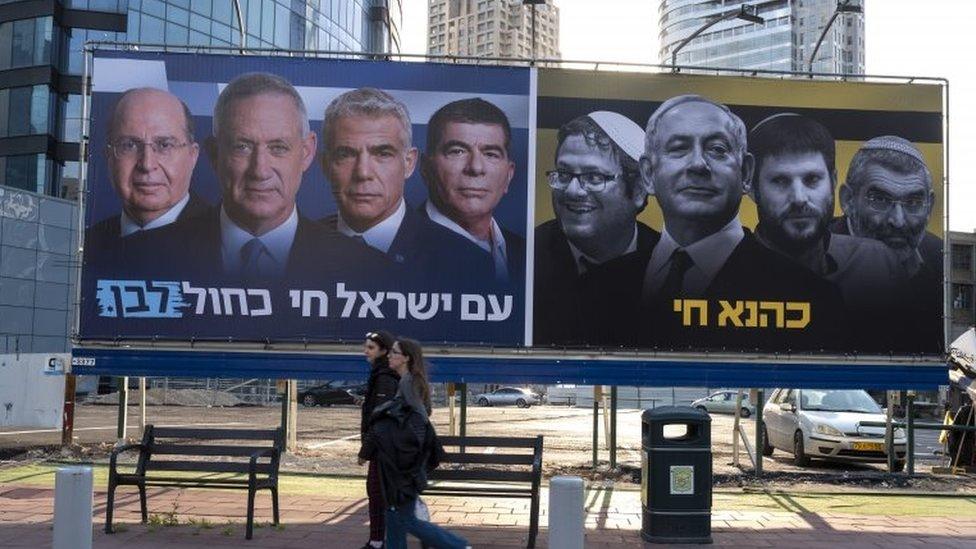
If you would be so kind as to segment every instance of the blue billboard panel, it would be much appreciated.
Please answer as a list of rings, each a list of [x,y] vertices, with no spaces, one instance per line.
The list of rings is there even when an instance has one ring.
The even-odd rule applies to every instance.
[[[432,343],[517,346],[525,344],[526,243],[529,162],[530,78],[529,69],[300,58],[97,51],[94,59],[85,243],[79,335],[82,340],[355,341],[378,326]]]

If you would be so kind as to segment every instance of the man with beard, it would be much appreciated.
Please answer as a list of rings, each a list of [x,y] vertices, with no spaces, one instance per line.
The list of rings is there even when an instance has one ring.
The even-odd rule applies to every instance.
[[[846,235],[832,235],[827,228],[834,209],[834,189],[836,180],[834,140],[826,128],[813,119],[790,113],[782,113],[770,117],[757,124],[749,134],[748,147],[756,162],[756,172],[751,194],[757,206],[759,220],[756,237],[766,246],[790,258],[816,274],[834,283],[841,289],[849,315],[856,320],[852,323],[858,334],[858,349],[879,352],[891,352],[892,346],[908,343],[902,338],[891,340],[892,328],[905,321],[898,313],[891,296],[902,294],[905,289],[905,274],[894,253],[878,241]]]
[[[742,196],[750,191],[755,158],[746,151],[746,131],[743,122],[725,106],[696,94],[671,98],[658,107],[647,123],[644,154],[640,166],[645,186],[657,199],[665,219],[661,239],[654,248],[645,271],[642,296],[645,313],[645,330],[657,346],[746,350],[789,351],[841,350],[845,348],[842,303],[838,288],[761,244],[740,222],[737,216]],[[736,316],[742,323],[719,321],[718,311],[721,301],[734,308],[752,302],[801,302],[809,304],[809,323],[799,329],[788,329],[774,318],[763,323],[757,312]],[[693,322],[686,322],[680,306],[685,299],[706,300],[712,313]]]
[[[640,179],[638,162],[643,150],[643,130],[634,122],[618,113],[599,111],[575,118],[558,130],[555,169],[547,173],[556,218],[538,226],[535,239],[534,345],[618,345],[635,343],[630,331],[636,324],[623,309],[637,301],[645,263],[660,234],[635,219],[647,204],[647,193]]]
[[[835,219],[830,226],[832,233],[854,235],[881,241],[895,252],[910,279],[910,291],[898,300],[917,317],[916,323],[931,329],[919,336],[927,352],[940,352],[944,345],[942,293],[943,287],[943,240],[925,230],[936,201],[931,174],[920,151],[904,138],[887,135],[866,141],[851,160],[845,183],[840,189],[840,202],[845,215]]]

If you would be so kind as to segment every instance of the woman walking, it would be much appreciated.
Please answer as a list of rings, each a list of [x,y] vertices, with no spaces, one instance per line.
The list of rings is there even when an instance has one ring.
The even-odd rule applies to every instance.
[[[393,399],[398,389],[399,377],[396,372],[389,367],[389,352],[395,342],[391,333],[385,331],[367,332],[364,344],[364,353],[371,366],[369,378],[362,408],[361,423],[361,439],[364,443],[369,429],[369,420],[378,406]],[[384,502],[379,470],[375,460],[370,459],[367,474],[367,490],[370,527],[370,539],[361,549],[379,549],[384,547],[386,506]],[[361,448],[358,461],[360,465],[366,462]]]
[[[424,545],[437,549],[463,549],[469,546],[465,539],[428,521],[417,518],[416,511],[419,497],[427,485],[427,470],[437,463],[436,434],[428,419],[431,409],[430,391],[426,371],[426,365],[419,342],[401,337],[389,351],[389,365],[400,375],[399,390],[395,400],[378,408],[374,414],[359,457],[379,463],[381,482],[386,500],[386,548],[391,549],[407,549],[406,533],[414,534]]]

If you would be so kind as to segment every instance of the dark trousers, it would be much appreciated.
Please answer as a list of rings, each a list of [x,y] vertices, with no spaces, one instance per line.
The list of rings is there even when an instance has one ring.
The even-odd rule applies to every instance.
[[[378,467],[375,460],[370,460],[368,468],[366,489],[367,489],[369,517],[370,523],[370,540],[381,542],[385,540],[385,520],[386,510],[382,492],[381,481]]]

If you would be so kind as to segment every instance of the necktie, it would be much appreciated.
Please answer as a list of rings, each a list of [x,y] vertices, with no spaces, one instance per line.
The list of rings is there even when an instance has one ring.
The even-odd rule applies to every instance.
[[[657,293],[659,299],[664,300],[679,296],[683,287],[684,277],[688,270],[693,265],[693,261],[687,252],[679,248],[672,253],[668,272],[664,282]]]
[[[259,278],[267,273],[263,272],[261,264],[262,256],[269,255],[267,248],[259,238],[253,238],[245,243],[241,250],[241,273],[247,279],[254,279]]]
[[[581,270],[581,274],[586,274],[590,272],[596,268],[598,264],[585,257],[581,255],[579,259],[579,263]]]

